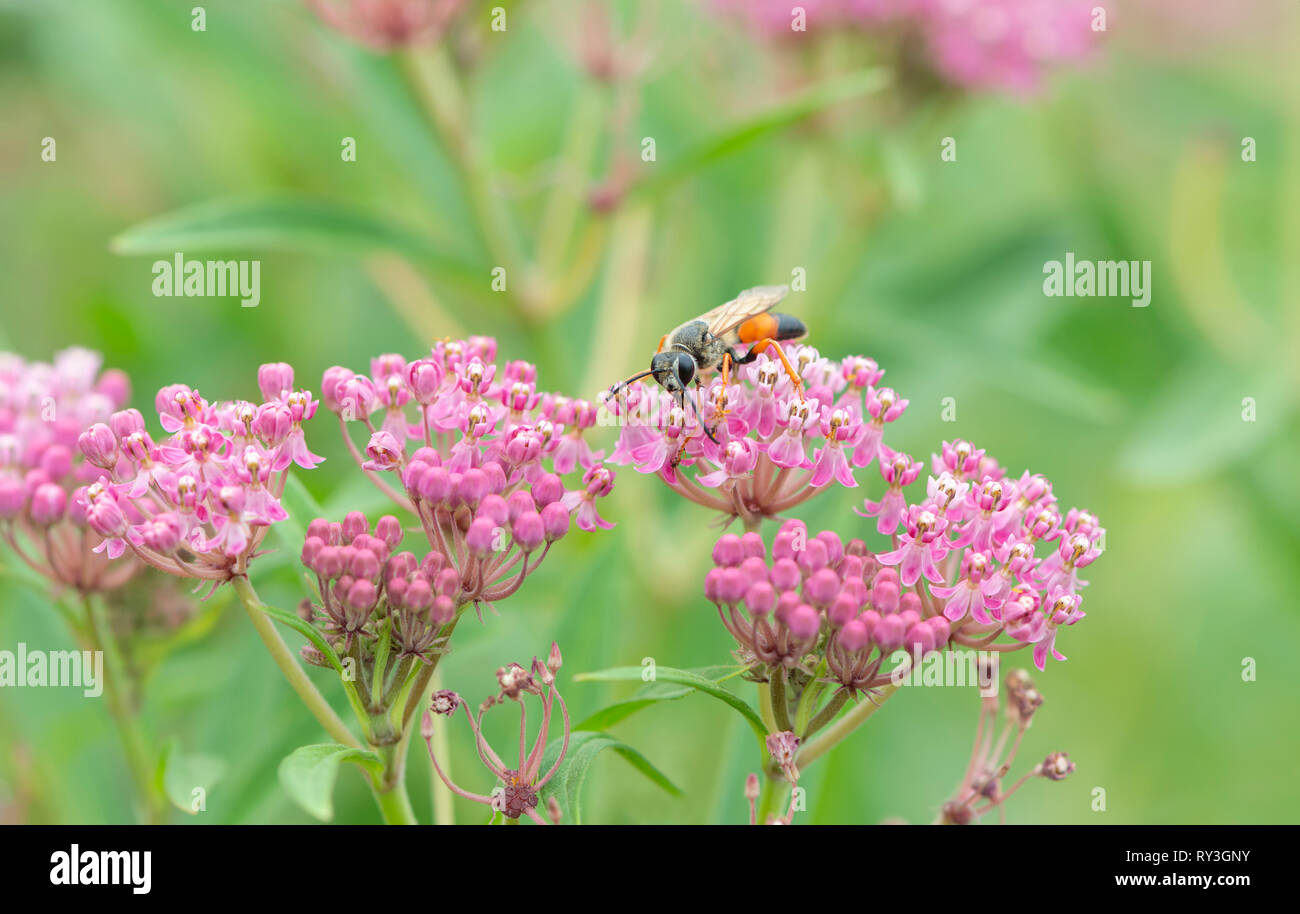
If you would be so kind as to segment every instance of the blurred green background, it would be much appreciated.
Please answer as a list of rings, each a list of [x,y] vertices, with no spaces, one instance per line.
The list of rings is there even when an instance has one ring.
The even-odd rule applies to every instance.
[[[1047,473],[1061,501],[1101,515],[1109,551],[1085,573],[1087,619],[1061,636],[1068,659],[1036,678],[1046,698],[1014,771],[1063,749],[1079,767],[1067,782],[1029,784],[1007,807],[1010,822],[1296,822],[1297,600],[1300,307],[1300,72],[1293,59],[1298,13],[1277,3],[1244,3],[1226,20],[1208,4],[1118,5],[1099,54],[1084,68],[1056,74],[1035,99],[933,92],[902,84],[865,96],[854,75],[876,58],[854,39],[832,39],[814,53],[765,45],[695,2],[664,2],[640,28],[635,4],[614,4],[615,58],[638,70],[610,84],[588,78],[575,55],[600,33],[580,5],[559,1],[510,5],[506,32],[479,30],[464,77],[479,166],[497,188],[524,251],[546,262],[568,291],[529,316],[487,286],[493,251],[482,244],[458,164],[430,128],[399,57],[370,53],[327,29],[297,2],[206,2],[207,31],[192,32],[189,2],[0,2],[0,277],[0,347],[40,360],[71,344],[93,347],[129,373],[146,416],[158,386],[184,380],[213,400],[255,395],[258,363],[289,360],[309,389],[333,363],[363,371],[378,352],[418,357],[437,335],[496,334],[504,357],[538,361],[542,388],[588,395],[643,364],[663,331],[752,285],[808,278],[790,302],[825,355],[871,354],[912,405],[885,440],[918,456],[957,436],[974,440],[1011,469]],[[715,530],[700,510],[672,499],[655,480],[626,470],[602,508],[617,530],[571,536],[499,615],[460,628],[442,680],[475,703],[495,689],[495,667],[562,645],[564,692],[578,720],[634,687],[569,681],[572,673],[655,661],[683,669],[727,662],[732,645],[700,591]],[[155,737],[225,761],[226,772],[193,822],[307,822],[274,777],[281,757],[324,736],[285,684],[237,606],[218,598],[147,676],[145,723]],[[963,774],[979,705],[970,689],[907,689],[842,747],[807,771],[808,822],[929,821]],[[748,728],[722,705],[694,695],[643,711],[613,728],[684,790],[670,798],[611,753],[600,757],[587,784],[586,820],[605,823],[743,822],[743,777],[758,764]],[[103,706],[64,690],[0,690],[0,806],[11,821],[130,821],[132,799],[119,745]],[[272,227],[242,243],[217,216],[186,254],[261,259],[261,306],[243,310],[235,298],[155,299],[147,232],[109,244],[138,223],[208,200],[266,214],[265,200],[316,228],[311,237]],[[1145,310],[1117,298],[1045,298],[1041,268],[1069,250],[1082,259],[1151,260],[1154,296]],[[383,512],[324,415],[307,434],[326,464],[301,478],[331,512]],[[0,646],[69,647],[46,596],[2,580]],[[851,509],[883,487],[873,467],[862,490],[819,496],[800,516],[851,537],[868,531]],[[379,820],[361,777],[345,771],[336,798],[338,821]],[[491,790],[458,719],[451,765],[464,787]],[[260,575],[252,575],[267,602],[290,607],[301,597],[287,566]],[[610,212],[589,211],[585,193],[629,174],[635,182]],[[429,819],[428,764],[413,750],[409,778],[418,814]],[[326,671],[311,669],[324,692],[344,706]],[[341,138],[357,139],[357,162],[340,161]],[[957,422],[941,422],[942,398],[956,398]],[[40,160],[44,136],[57,138],[57,161]],[[956,139],[957,161],[940,161],[942,138]],[[483,808],[463,805],[457,821],[484,821]],[[1241,161],[1242,138],[1254,137],[1258,161]],[[655,139],[656,162],[641,162],[642,138]],[[1243,658],[1258,662],[1258,681],[1242,681]],[[1106,812],[1092,811],[1093,788],[1106,789]],[[567,246],[551,231],[574,218]]]

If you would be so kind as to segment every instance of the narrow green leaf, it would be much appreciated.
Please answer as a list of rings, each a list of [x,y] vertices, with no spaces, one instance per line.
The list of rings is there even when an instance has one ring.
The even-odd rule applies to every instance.
[[[662,682],[650,682],[629,699],[611,704],[573,726],[573,730],[605,730],[640,710],[662,701],[678,700],[694,692],[693,686]],[[732,666],[711,666],[690,671],[714,682],[718,682],[729,675],[733,675],[743,668]]]
[[[759,714],[746,702],[723,687],[716,681],[691,671],[660,666],[655,667],[655,682],[686,686],[718,699],[743,715],[758,739],[760,746],[765,748],[767,730]],[[641,681],[644,672],[642,667],[621,667],[594,672],[578,674],[574,677],[574,681]]]
[[[890,74],[884,67],[857,72],[813,86],[736,122],[703,141],[672,162],[661,165],[654,176],[636,185],[631,195],[661,196],[681,181],[770,134],[843,102],[875,93],[890,84]]]
[[[140,223],[115,236],[109,245],[115,253],[127,255],[172,253],[180,251],[247,249],[323,252],[389,250],[423,257],[434,253],[432,241],[361,211],[327,201],[304,198],[275,196],[213,200],[186,207]]]
[[[382,763],[375,753],[337,744],[315,744],[301,747],[285,758],[279,765],[278,776],[281,784],[294,802],[311,815],[322,821],[331,821],[333,814],[333,791],[342,762],[351,762],[372,773],[382,772]]]
[[[581,802],[582,788],[591,764],[602,751],[611,749],[624,758],[638,771],[672,796],[681,796],[681,790],[646,758],[642,753],[604,733],[593,731],[575,731],[572,735],[563,761],[553,778],[547,783],[542,792],[543,798],[554,796],[560,805],[563,821],[569,824],[582,824]],[[548,745],[542,764],[542,772],[549,771],[559,754],[563,738],[557,738]]]

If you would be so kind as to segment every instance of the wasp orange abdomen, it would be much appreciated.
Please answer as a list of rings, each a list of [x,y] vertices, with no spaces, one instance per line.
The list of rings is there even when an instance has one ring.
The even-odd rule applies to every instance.
[[[754,343],[765,339],[784,340],[798,339],[806,335],[806,327],[799,319],[787,314],[769,312],[751,317],[739,325],[737,332],[741,343]]]

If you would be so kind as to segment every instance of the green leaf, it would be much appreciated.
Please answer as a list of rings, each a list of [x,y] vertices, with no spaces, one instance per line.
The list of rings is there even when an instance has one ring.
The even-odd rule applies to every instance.
[[[767,729],[758,713],[746,702],[720,685],[719,681],[707,678],[695,672],[660,666],[655,667],[655,682],[685,686],[718,699],[743,715],[750,725],[764,751]],[[574,681],[641,681],[644,671],[642,667],[620,667],[594,672],[574,675]]]
[[[200,810],[194,808],[195,801],[201,798],[206,802],[206,796],[223,776],[227,766],[223,760],[212,756],[182,753],[177,740],[171,740],[165,749],[160,764],[158,774],[163,791],[171,803],[184,812],[196,815]],[[203,791],[199,796],[194,795],[196,790]]]
[[[632,189],[632,195],[660,196],[680,182],[718,161],[741,150],[768,135],[843,102],[875,93],[889,85],[891,75],[884,67],[857,72],[813,86],[730,125],[697,145],[672,163],[661,166],[654,177],[639,183]]]
[[[634,768],[671,795],[681,796],[681,790],[642,754],[630,746],[604,733],[595,731],[576,731],[571,734],[570,742],[563,761],[553,777],[544,787],[542,793],[543,798],[554,796],[559,804],[564,821],[570,824],[581,824],[581,791],[591,764],[603,750],[612,749],[628,761]],[[541,769],[544,774],[554,765],[563,741],[558,737],[547,746]]]
[[[382,772],[382,763],[375,753],[338,744],[315,744],[301,747],[285,758],[279,765],[278,774],[280,782],[293,801],[311,815],[322,821],[330,821],[333,816],[333,791],[342,762],[351,762],[374,774]]]
[[[605,730],[640,710],[663,701],[679,700],[695,691],[694,686],[663,682],[651,682],[637,692],[632,698],[612,704],[596,712],[574,726],[572,730]],[[743,668],[733,666],[712,666],[690,671],[716,683],[729,675],[733,675]]]
[[[258,608],[274,620],[298,632],[308,639],[325,657],[337,672],[343,673],[341,661],[337,653],[315,626],[304,620],[295,613],[259,602]]]
[[[110,250],[125,255],[186,253],[239,250],[366,254],[382,251],[395,252],[444,274],[480,281],[490,273],[486,267],[477,266],[447,253],[444,245],[429,237],[394,224],[389,220],[346,205],[308,198],[277,195],[209,201],[177,210],[133,226],[111,240]]]

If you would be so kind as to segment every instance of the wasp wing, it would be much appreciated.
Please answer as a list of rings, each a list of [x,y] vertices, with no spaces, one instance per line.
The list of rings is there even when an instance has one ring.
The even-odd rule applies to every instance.
[[[778,286],[760,286],[743,291],[733,299],[700,316],[697,320],[704,321],[708,326],[708,330],[715,336],[724,337],[747,319],[771,310],[789,294],[789,287],[785,285]]]

